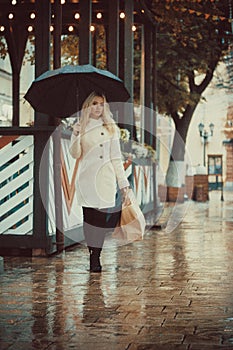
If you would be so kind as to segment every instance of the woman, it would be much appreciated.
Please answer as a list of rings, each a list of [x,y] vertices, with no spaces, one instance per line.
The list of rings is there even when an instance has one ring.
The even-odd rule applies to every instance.
[[[76,190],[78,202],[83,208],[83,214],[84,224],[83,226],[85,239],[90,253],[90,271],[95,272],[101,272],[100,256],[104,241],[105,235],[109,226],[107,220],[110,209],[115,207],[115,203],[117,188],[117,184],[122,193],[122,201],[127,200],[127,195],[129,183],[125,174],[121,156],[118,128],[114,121],[108,104],[104,95],[93,92],[86,99],[82,107],[80,121],[73,126],[73,132],[71,138],[70,153],[73,158],[80,159],[78,169],[76,181]]]

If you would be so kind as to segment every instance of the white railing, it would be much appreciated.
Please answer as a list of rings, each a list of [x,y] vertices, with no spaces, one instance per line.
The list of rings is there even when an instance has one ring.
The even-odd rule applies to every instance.
[[[28,135],[24,136],[2,136],[0,140],[0,172],[0,234],[2,235],[6,234],[31,235],[33,226],[33,158],[34,142],[32,135]]]

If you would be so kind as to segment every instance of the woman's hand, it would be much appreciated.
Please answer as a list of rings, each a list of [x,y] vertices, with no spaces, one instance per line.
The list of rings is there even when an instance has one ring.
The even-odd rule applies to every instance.
[[[76,136],[78,136],[79,132],[80,134],[81,127],[79,122],[78,122],[74,124],[73,127],[73,134]]]
[[[129,187],[125,187],[121,189],[122,204],[125,205],[125,206],[130,204],[130,200],[128,195],[129,193]]]

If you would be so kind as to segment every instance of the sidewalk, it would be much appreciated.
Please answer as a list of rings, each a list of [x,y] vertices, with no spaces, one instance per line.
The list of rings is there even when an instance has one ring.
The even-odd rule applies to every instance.
[[[52,258],[4,258],[4,271],[0,276],[0,350],[69,350],[163,350],[175,349],[198,350],[233,349],[233,193],[224,193],[224,202],[220,201],[221,196],[220,192],[210,192],[210,202],[202,203],[189,201],[178,205],[168,213],[168,225],[162,225],[162,230],[150,230],[143,241],[127,245],[105,249],[102,255],[103,272],[99,274],[90,274],[88,270],[88,256],[85,246],[80,246]]]

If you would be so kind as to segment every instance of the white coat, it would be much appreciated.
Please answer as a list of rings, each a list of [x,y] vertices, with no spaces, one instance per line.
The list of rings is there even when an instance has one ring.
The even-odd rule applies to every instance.
[[[76,179],[76,192],[79,206],[97,208],[97,209],[114,207],[117,187],[117,182],[120,189],[129,186],[129,183],[125,174],[121,156],[119,137],[117,130],[114,135],[111,135],[103,125],[103,121],[102,118],[97,119],[90,118],[84,134],[76,136],[72,134],[71,138],[71,142],[69,150],[72,157],[76,159],[80,158]]]

